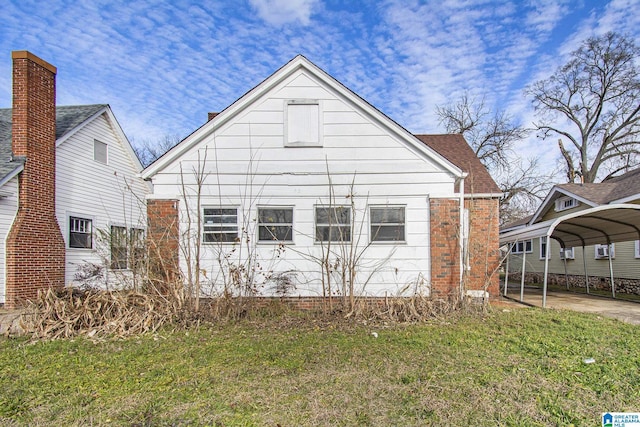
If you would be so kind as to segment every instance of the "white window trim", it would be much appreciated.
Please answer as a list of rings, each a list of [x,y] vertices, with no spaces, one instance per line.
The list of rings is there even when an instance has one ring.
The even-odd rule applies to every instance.
[[[98,163],[105,165],[109,165],[109,144],[106,143],[97,139],[94,139],[93,148],[93,160]],[[96,158],[95,149],[96,151],[96,144],[103,144],[105,147],[105,161],[103,162],[100,160]]]
[[[215,245],[233,245],[237,243],[237,240],[242,238],[241,232],[241,228],[239,223],[241,216],[240,210],[239,206],[225,205],[210,205],[208,204],[201,207],[202,211],[202,244],[206,246]],[[236,230],[236,239],[233,241],[219,241],[205,242],[204,235],[207,234],[205,230],[205,225],[206,225],[204,213],[205,209],[234,209],[236,212],[236,220],[235,224]],[[230,225],[234,223],[228,223]]]
[[[256,225],[256,242],[261,245],[274,245],[285,244],[289,245],[294,244],[295,232],[295,221],[296,217],[295,212],[295,206],[287,205],[261,205],[257,207]],[[291,233],[291,240],[260,240],[259,234],[259,230],[261,225],[259,211],[262,209],[290,209],[292,212]],[[278,225],[280,226],[285,225],[285,226],[290,224],[278,223],[269,225]]]
[[[547,237],[545,236],[541,236],[543,237],[539,237],[539,258],[540,260],[544,260],[546,255],[546,246],[548,243]],[[549,249],[549,259],[551,259],[551,252]],[[543,245],[545,246],[545,250],[543,252]]]
[[[369,240],[371,244],[376,245],[402,244],[406,244],[407,226],[407,212],[406,205],[368,205],[369,221]],[[403,208],[404,212],[404,222],[401,224],[394,224],[388,223],[389,226],[394,225],[401,225],[404,227],[403,240],[373,240],[373,235],[371,235],[371,230],[374,225],[371,219],[371,209],[385,209],[388,208]]]
[[[636,240],[635,243],[635,258],[640,258],[640,240]]]
[[[555,205],[555,211],[558,212],[568,210],[576,207],[579,206],[580,202],[576,199],[572,197],[568,196],[564,196],[557,199],[556,198]],[[571,201],[571,205],[569,206],[564,206],[564,202],[568,202],[566,201]]]
[[[313,232],[314,244],[319,245],[325,244],[330,242],[333,244],[350,243],[353,238],[353,231],[352,226],[354,213],[352,207],[348,205],[334,205],[330,206],[322,205],[314,205],[313,210]],[[331,226],[341,226],[346,227],[348,224],[349,230],[349,240],[318,240],[317,229],[318,225],[316,211],[318,208],[329,209],[335,209],[342,208],[349,209],[350,213],[350,220],[347,225],[347,223],[335,224],[331,224]],[[322,226],[328,226],[328,224],[322,224]]]
[[[89,215],[72,212],[67,212],[66,215],[65,228],[64,233],[66,244],[66,248],[70,250],[77,251],[93,251],[95,248],[96,228],[96,224],[95,217]],[[84,220],[87,220],[91,222],[91,247],[87,248],[71,247],[71,227],[70,222],[72,217]]]
[[[285,101],[284,110],[284,147],[323,147],[323,128],[321,119],[323,114],[321,101],[316,99],[290,99]],[[318,115],[317,119],[318,129],[318,136],[317,134],[318,141],[307,141],[289,142],[289,112],[288,110],[290,105],[318,105]]]
[[[605,245],[596,244],[594,247],[594,259],[605,259],[605,260],[611,257],[611,259],[615,259],[615,244],[613,243],[610,245],[603,244]],[[608,245],[609,247],[607,250],[609,256],[601,256],[598,254],[599,250],[599,248],[603,247],[607,247]]]
[[[515,242],[511,251],[512,254],[522,254],[523,252],[523,251],[518,251],[517,248],[518,244],[522,244],[523,246],[524,252],[525,253],[533,253],[533,242],[532,238],[527,240],[519,241],[520,242]],[[531,242],[529,250],[526,250],[526,244],[527,242]]]

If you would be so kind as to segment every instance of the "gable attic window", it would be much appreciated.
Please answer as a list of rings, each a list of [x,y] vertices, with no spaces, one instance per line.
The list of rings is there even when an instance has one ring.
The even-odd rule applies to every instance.
[[[107,144],[97,140],[94,140],[94,160],[101,163],[106,164],[107,164],[108,158],[107,154],[108,154]]]
[[[322,146],[320,131],[320,108],[319,101],[315,100],[288,100],[285,106],[285,146],[290,147],[317,147]]]
[[[555,202],[555,211],[557,212],[566,210],[578,206],[579,204],[578,200],[574,198],[566,196],[567,197],[562,197],[557,199]]]

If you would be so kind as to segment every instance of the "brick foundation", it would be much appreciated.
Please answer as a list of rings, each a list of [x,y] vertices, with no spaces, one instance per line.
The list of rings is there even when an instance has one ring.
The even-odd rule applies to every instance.
[[[38,291],[51,287],[62,287],[64,283],[65,261],[65,244],[55,214],[55,144],[56,140],[55,89],[56,68],[28,52],[13,52],[13,104],[12,145],[13,155],[25,158],[24,168],[19,177],[18,211],[6,240],[6,306],[12,309],[37,296]]]

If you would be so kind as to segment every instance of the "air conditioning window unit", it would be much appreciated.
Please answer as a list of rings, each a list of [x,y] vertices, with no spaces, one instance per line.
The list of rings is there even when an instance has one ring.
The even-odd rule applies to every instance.
[[[613,258],[615,257],[615,253],[613,244],[609,245],[596,245],[595,248],[595,259],[609,258],[609,257]]]
[[[561,248],[560,251],[560,258],[561,260],[568,259],[566,260],[571,260],[575,259],[574,250],[573,246],[570,248]]]

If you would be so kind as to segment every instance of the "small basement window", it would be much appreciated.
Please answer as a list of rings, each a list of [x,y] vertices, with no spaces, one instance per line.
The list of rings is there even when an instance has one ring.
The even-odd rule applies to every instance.
[[[322,145],[320,131],[320,106],[318,100],[291,100],[286,102],[285,131],[285,146],[292,147],[318,147]]]
[[[97,140],[94,140],[94,160],[101,163],[106,164],[108,163],[108,148],[107,144]]]

